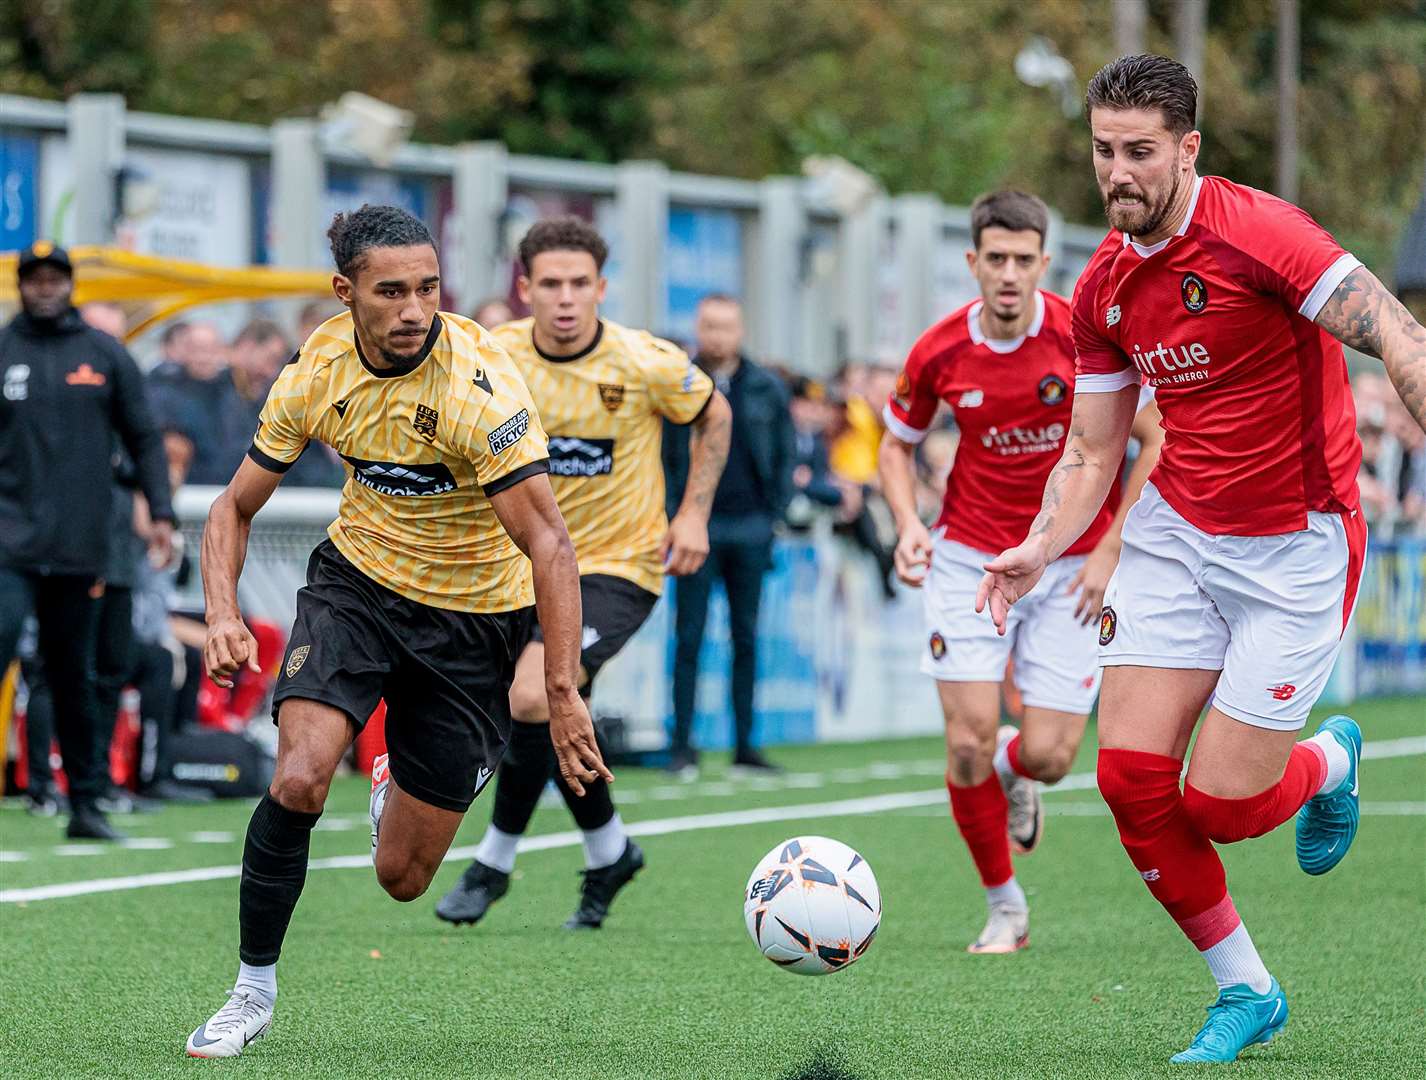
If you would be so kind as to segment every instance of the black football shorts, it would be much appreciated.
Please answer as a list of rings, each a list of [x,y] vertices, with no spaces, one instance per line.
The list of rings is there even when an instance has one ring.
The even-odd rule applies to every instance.
[[[313,700],[342,710],[359,731],[383,697],[387,704],[385,731],[391,776],[402,790],[430,805],[464,813],[498,765],[510,735],[509,691],[517,658],[528,643],[534,622],[534,608],[494,613],[458,612],[415,602],[379,584],[352,565],[329,540],[322,541],[309,558],[306,586],[298,591],[296,617],[272,702],[275,722],[282,702],[292,698]]]
[[[599,670],[622,649],[648,618],[658,600],[658,596],[625,579],[611,575],[590,574],[580,576],[580,588],[583,614],[581,664],[588,676],[587,692]],[[543,641],[540,627],[536,625],[533,630],[533,640]]]

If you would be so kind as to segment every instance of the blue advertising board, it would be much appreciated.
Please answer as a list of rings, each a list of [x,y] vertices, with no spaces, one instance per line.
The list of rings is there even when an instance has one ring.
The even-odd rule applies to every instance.
[[[666,257],[666,292],[667,324],[653,330],[683,343],[692,342],[695,313],[699,300],[711,291],[739,296],[742,291],[742,223],[737,212],[731,210],[670,207],[668,218]]]
[[[26,247],[37,238],[38,180],[40,145],[38,138],[27,134],[11,131],[0,131],[0,250],[16,250]]]

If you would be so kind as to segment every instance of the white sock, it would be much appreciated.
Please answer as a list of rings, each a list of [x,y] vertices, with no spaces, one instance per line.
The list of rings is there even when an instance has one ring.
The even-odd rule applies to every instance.
[[[627,842],[625,829],[619,816],[616,812],[609,822],[597,829],[583,832],[582,837],[587,869],[599,869],[610,865],[617,861],[623,853]]]
[[[1318,793],[1331,792],[1341,785],[1348,775],[1350,768],[1350,755],[1344,746],[1329,732],[1322,732],[1306,740],[1315,744],[1323,751],[1327,764],[1326,777]]]
[[[1254,992],[1265,993],[1271,985],[1271,977],[1264,965],[1244,925],[1240,922],[1237,928],[1220,942],[1201,953],[1220,989],[1237,984],[1247,984]]]
[[[1017,778],[1019,774],[1012,769],[1008,756],[1008,747],[1010,739],[998,744],[993,757],[993,766],[996,773],[1003,783],[1010,782]]]
[[[497,871],[508,874],[514,870],[517,845],[520,839],[520,835],[507,833],[497,828],[492,824],[488,828],[476,850],[475,859]]]
[[[1028,911],[1028,905],[1025,893],[1014,876],[1007,880],[1002,885],[986,888],[987,901],[989,906],[1001,906],[1018,911]]]
[[[277,994],[276,964],[260,965],[251,965],[240,962],[238,975],[235,981],[235,989],[246,989],[254,991],[265,998],[270,1003],[274,1002]]]

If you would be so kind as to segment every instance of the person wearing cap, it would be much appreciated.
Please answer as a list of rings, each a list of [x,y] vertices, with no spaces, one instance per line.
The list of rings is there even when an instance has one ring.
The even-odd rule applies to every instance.
[[[133,359],[116,339],[87,325],[73,305],[73,267],[65,250],[40,240],[21,253],[17,264],[21,312],[0,331],[0,664],[12,659],[25,619],[33,613],[39,626],[39,646],[54,696],[55,724],[70,787],[69,838],[118,839],[96,803],[107,785],[106,772],[96,754],[100,717],[96,700],[95,669],[97,618],[109,551],[114,448],[120,444],[133,461],[137,486],[147,498],[155,524],[149,554],[158,562],[168,562],[174,520],[162,441],[146,405],[142,376]]]

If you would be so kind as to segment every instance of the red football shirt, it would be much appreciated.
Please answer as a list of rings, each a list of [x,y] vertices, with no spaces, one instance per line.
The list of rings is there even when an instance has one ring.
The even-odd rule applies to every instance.
[[[1006,341],[985,338],[980,325],[981,300],[959,309],[925,332],[911,351],[883,415],[890,432],[907,443],[918,443],[925,437],[941,400],[951,405],[961,435],[938,521],[946,537],[981,551],[997,553],[1022,542],[1041,505],[1046,480],[1062,454],[1076,378],[1069,303],[1062,297],[1043,291],[1036,294],[1034,319],[1023,338]],[[1085,554],[1099,542],[1110,524],[1121,494],[1117,485],[1091,525],[1064,554]]]
[[[1357,477],[1361,454],[1342,345],[1312,322],[1340,282],[1360,263],[1299,208],[1266,193],[1212,176],[1197,179],[1188,214],[1177,236],[1147,248],[1114,231],[1105,239],[1080,277],[1072,306],[1080,393],[1115,389],[1141,378],[1155,388],[1167,439],[1151,479],[1167,502],[1191,524],[1211,534],[1272,535],[1305,529],[1308,511],[1343,512],[1358,508]]]

